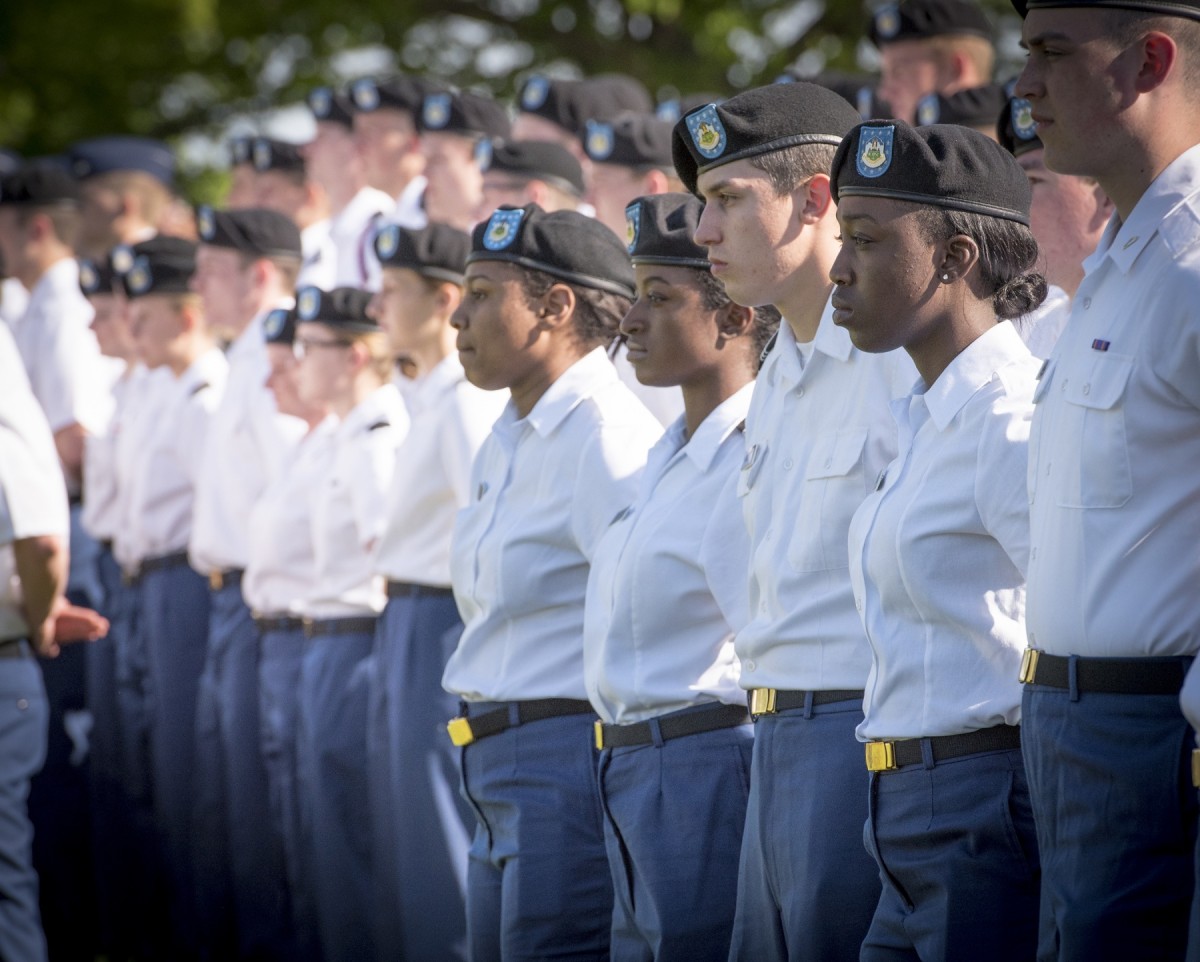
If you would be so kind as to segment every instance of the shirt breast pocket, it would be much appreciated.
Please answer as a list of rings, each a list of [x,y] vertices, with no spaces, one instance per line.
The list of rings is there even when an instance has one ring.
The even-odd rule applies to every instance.
[[[1047,452],[1050,458],[1072,458],[1058,489],[1059,506],[1073,508],[1113,508],[1125,504],[1132,495],[1132,479],[1126,433],[1123,400],[1133,367],[1133,357],[1097,351],[1089,366],[1082,368],[1064,383],[1062,389],[1066,417],[1071,418],[1071,430],[1063,436],[1070,447],[1065,450]]]
[[[863,461],[868,432],[863,428],[821,435],[816,438],[806,466],[798,514],[789,549],[789,560],[797,571],[818,571],[845,568],[848,564],[848,529],[851,516],[867,495]]]

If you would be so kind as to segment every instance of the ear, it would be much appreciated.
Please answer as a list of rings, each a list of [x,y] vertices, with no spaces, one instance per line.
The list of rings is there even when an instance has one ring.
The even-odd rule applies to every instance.
[[[546,185],[543,181],[537,180],[532,180],[527,182],[526,187],[527,201],[537,204],[545,209],[548,196],[548,190]]]
[[[943,255],[937,265],[938,280],[947,284],[952,283],[967,276],[979,261],[980,252],[977,244],[972,238],[960,234],[951,237],[943,242]]]
[[[356,339],[352,343],[349,350],[352,368],[355,374],[362,370],[370,364],[371,360],[370,352],[366,344],[361,340]]]
[[[719,313],[717,319],[718,330],[722,339],[731,340],[748,334],[753,327],[754,319],[754,308],[746,307],[729,302]]]
[[[962,86],[971,86],[966,79],[973,68],[970,59],[960,50],[956,50],[950,56],[946,62],[948,76],[943,78],[945,82],[940,86],[949,87],[953,85]]]
[[[832,209],[832,202],[830,190],[830,180],[827,174],[821,173],[815,175],[797,188],[796,197],[802,222],[806,224],[817,224],[826,213]]]
[[[1158,32],[1150,32],[1135,47],[1140,52],[1141,60],[1134,82],[1135,88],[1139,93],[1148,93],[1164,83],[1175,67],[1178,61],[1178,49],[1175,41],[1166,34]]]
[[[538,312],[540,326],[551,328],[557,328],[571,323],[576,303],[574,291],[565,284],[554,284],[541,299],[541,305]]]
[[[1097,233],[1103,230],[1105,226],[1111,218],[1114,209],[1112,201],[1097,182],[1092,189],[1094,208],[1094,214],[1089,218],[1088,227],[1089,231]]]
[[[443,283],[438,285],[435,295],[435,303],[438,313],[447,318],[451,316],[461,303],[463,296],[463,289],[454,283]]]
[[[661,170],[655,169],[651,169],[643,176],[642,183],[642,196],[647,196],[665,193],[669,190],[669,185],[667,177]]]

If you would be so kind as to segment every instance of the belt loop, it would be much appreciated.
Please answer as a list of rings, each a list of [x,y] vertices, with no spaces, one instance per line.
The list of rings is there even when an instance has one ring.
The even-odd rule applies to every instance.
[[[932,770],[935,766],[935,762],[933,754],[932,743],[929,738],[922,738],[920,741],[922,758],[923,764],[926,770]]]
[[[508,704],[508,716],[510,727],[516,727],[521,724],[520,713],[520,703],[515,701]]]
[[[1078,656],[1074,655],[1070,655],[1068,659],[1068,667],[1069,701],[1078,703],[1080,695],[1078,685]]]
[[[664,745],[664,741],[660,725],[658,718],[651,718],[648,723],[654,746],[661,749]]]
[[[806,720],[810,720],[814,714],[814,690],[806,690],[804,700],[803,716]]]

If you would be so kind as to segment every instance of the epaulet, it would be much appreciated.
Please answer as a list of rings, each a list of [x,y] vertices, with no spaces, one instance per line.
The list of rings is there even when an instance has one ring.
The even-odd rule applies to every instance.
[[[201,382],[193,387],[189,393],[189,397],[193,397],[211,386],[208,382]]]
[[[760,367],[764,363],[777,342],[778,336],[778,330],[772,336],[760,354],[759,363]]]
[[[384,418],[372,424],[367,428],[368,432],[390,427],[390,420]]]

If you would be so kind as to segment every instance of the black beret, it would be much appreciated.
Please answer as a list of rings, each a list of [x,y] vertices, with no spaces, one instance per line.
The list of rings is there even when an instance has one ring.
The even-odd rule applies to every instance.
[[[626,112],[609,121],[589,119],[586,124],[584,147],[589,158],[595,162],[633,167],[656,167],[672,169],[673,164],[671,148],[673,123],[651,114]]]
[[[265,318],[263,324],[264,338],[267,344],[293,345],[295,337],[296,309],[277,308],[270,311]]]
[[[354,109],[360,112],[370,112],[382,108],[389,108],[407,112],[415,118],[420,115],[425,96],[439,88],[420,77],[402,74],[381,79],[373,78],[363,78],[352,83],[349,90]]]
[[[877,10],[872,19],[868,36],[876,46],[882,47],[892,42],[952,35],[972,35],[991,40],[992,30],[989,21],[978,4],[969,0],[906,0],[898,4],[889,4]]]
[[[252,148],[255,137],[249,136],[236,136],[229,139],[228,144],[231,166],[248,165],[253,165],[253,153]]]
[[[418,128],[424,132],[444,132],[473,137],[478,136],[486,138],[505,138],[510,134],[511,123],[504,107],[492,98],[469,92],[444,91],[426,94],[420,116],[417,121]]]
[[[710,270],[706,248],[697,245],[693,239],[704,206],[694,195],[682,193],[665,193],[636,198],[626,209],[627,248],[633,264],[663,264]]]
[[[546,273],[571,283],[629,297],[635,296],[634,279],[626,250],[614,232],[596,220],[573,211],[546,212],[535,203],[522,208],[505,206],[495,211],[488,220],[477,225],[472,234],[472,250],[467,259],[468,264],[484,260],[504,261]]]
[[[77,203],[79,198],[78,184],[65,168],[57,163],[33,161],[24,165],[14,172],[0,179],[0,204],[15,206],[46,206]]]
[[[472,238],[464,232],[443,223],[434,222],[422,229],[408,229],[395,224],[384,225],[375,236],[374,245],[377,256],[383,267],[410,269],[425,276],[462,285]]]
[[[582,108],[581,102],[584,98],[584,92],[580,81],[549,78],[536,73],[524,81],[518,93],[517,102],[518,109],[544,118],[573,134],[577,134],[583,119],[580,115]]]
[[[899,120],[865,122],[849,133],[839,148],[832,167],[831,192],[836,202],[841,196],[861,195],[882,197],[1002,218],[1028,225],[1032,191],[1025,174],[1008,152],[988,136],[968,127],[938,124],[915,128]]]
[[[540,75],[533,75],[524,82],[519,93],[517,105],[520,110],[543,117],[576,136],[583,138],[587,119],[608,120],[625,111],[649,113],[653,111],[653,103],[644,87],[633,78],[620,74],[604,74],[582,80],[551,79]]]
[[[1032,116],[1032,108],[1030,102],[1023,98],[1011,97],[1001,111],[997,125],[999,141],[1016,158],[1031,150],[1043,148],[1043,144],[1037,134],[1037,125]]]
[[[327,291],[314,286],[306,286],[297,290],[295,311],[297,323],[312,322],[321,323],[349,333],[374,333],[382,330],[377,322],[365,313],[372,296],[369,292],[355,288],[342,287]]]
[[[964,89],[952,94],[931,93],[919,99],[916,109],[916,124],[922,126],[938,123],[993,128],[997,116],[1008,99],[1003,85],[993,83]]]
[[[560,144],[548,141],[521,140],[495,144],[487,170],[502,171],[527,180],[541,180],[581,198],[585,191],[582,168],[577,158]]]
[[[332,88],[324,86],[309,91],[305,101],[316,120],[340,124],[346,127],[352,127],[354,106],[352,100],[346,95],[337,92]]]
[[[117,277],[107,256],[97,262],[83,257],[78,259],[79,285],[81,292],[86,296],[114,293],[117,281]]]
[[[688,191],[696,194],[698,174],[730,162],[804,144],[825,144],[836,146],[850,129],[862,118],[839,94],[815,84],[798,82],[763,86],[746,91],[720,104],[710,104],[692,111],[676,124],[673,133],[674,166]]]
[[[724,95],[713,92],[699,92],[662,100],[658,104],[655,110],[655,114],[659,119],[669,121],[673,124],[679,120],[683,115],[695,108],[711,103],[720,103],[725,99]]]
[[[266,137],[256,137],[252,145],[252,161],[255,171],[262,172],[274,170],[304,173],[306,167],[304,158],[298,145]]]
[[[133,260],[132,266],[126,271],[118,274],[125,294],[130,300],[152,294],[170,294],[187,293],[189,289],[188,283],[195,271],[197,245],[184,239],[160,235],[132,246]]]
[[[281,213],[263,208],[243,208],[226,211],[215,210],[205,204],[196,209],[197,229],[201,242],[209,245],[234,249],[255,257],[285,256],[302,257],[302,252],[299,229],[291,219]]]
[[[1195,0],[1012,0],[1014,8],[1023,19],[1029,9],[1046,8],[1090,8],[1131,10],[1150,15],[1177,16],[1200,21],[1200,3]]]
[[[175,157],[170,147],[162,141],[134,136],[106,136],[78,142],[67,150],[73,175],[82,180],[94,176],[115,171],[135,171],[148,174],[168,187],[174,187]]]
[[[601,109],[587,116],[597,119],[608,119],[626,111],[642,113],[654,113],[654,101],[643,83],[630,75],[614,72],[601,74],[586,78],[581,83]]]
[[[778,83],[810,82],[833,91],[841,96],[857,110],[861,120],[890,115],[890,108],[879,97],[872,79],[865,76],[836,71],[824,71],[811,76],[804,76],[794,70],[789,68],[773,82]]]

